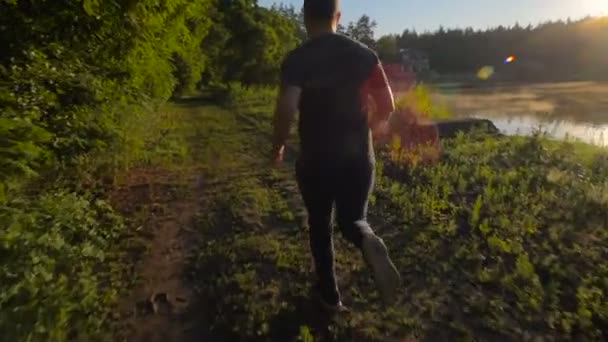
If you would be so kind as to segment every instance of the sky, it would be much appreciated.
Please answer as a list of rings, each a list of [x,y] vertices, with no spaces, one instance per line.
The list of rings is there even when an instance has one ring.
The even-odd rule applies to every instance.
[[[571,18],[576,19],[589,15],[608,15],[608,0],[512,0],[508,1],[492,0],[341,0],[342,24],[355,20],[365,13],[378,23],[376,34],[378,36],[390,33],[401,33],[405,29],[414,29],[419,32],[438,30],[440,25],[446,28],[461,28],[470,27],[483,29],[500,25],[509,26],[518,22],[523,26],[530,24],[534,25],[542,21]],[[258,3],[263,6],[269,6],[275,3],[293,4],[299,9],[303,5],[303,0],[259,0]]]

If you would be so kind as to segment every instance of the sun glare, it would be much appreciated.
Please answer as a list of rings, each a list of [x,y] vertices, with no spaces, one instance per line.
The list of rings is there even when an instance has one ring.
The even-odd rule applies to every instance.
[[[587,1],[583,1],[583,7],[585,11],[592,15],[608,15],[608,1],[606,0],[585,0]]]

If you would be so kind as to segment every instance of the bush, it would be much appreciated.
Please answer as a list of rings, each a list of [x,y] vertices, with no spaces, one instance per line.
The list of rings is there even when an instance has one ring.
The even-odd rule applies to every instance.
[[[9,206],[0,208],[0,252],[3,262],[0,268],[0,334],[4,339],[12,341],[32,341],[103,340],[103,334],[109,323],[108,307],[114,302],[122,274],[113,265],[115,247],[123,227],[122,221],[105,202],[92,200],[69,193],[53,192],[42,195],[39,199],[24,199],[12,201]]]
[[[262,104],[274,103],[278,91],[275,87],[257,86],[246,86],[240,83],[234,82],[228,85],[228,89],[227,96],[225,100],[229,106],[235,107],[240,106],[246,106],[248,103],[257,105]]]
[[[439,105],[433,102],[431,96],[431,91],[428,86],[419,85],[412,88],[402,96],[396,99],[396,106],[398,110],[411,110],[416,117],[426,119],[447,119],[453,117],[446,105]]]

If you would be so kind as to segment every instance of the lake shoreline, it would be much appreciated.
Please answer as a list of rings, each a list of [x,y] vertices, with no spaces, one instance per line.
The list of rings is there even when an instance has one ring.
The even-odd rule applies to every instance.
[[[456,83],[439,85],[430,83],[427,87],[434,105],[447,109],[454,118],[472,118],[492,120],[503,133],[529,135],[539,130],[546,132],[551,136],[559,139],[574,138],[593,144],[603,146],[608,145],[608,83],[588,82],[564,82],[560,83],[490,83],[483,85],[468,87]]]

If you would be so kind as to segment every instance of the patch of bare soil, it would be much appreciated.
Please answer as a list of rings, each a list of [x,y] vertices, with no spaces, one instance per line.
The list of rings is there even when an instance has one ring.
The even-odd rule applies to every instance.
[[[123,183],[112,195],[113,201],[126,216],[134,218],[134,233],[133,238],[142,240],[139,244],[147,247],[143,250],[134,250],[132,254],[134,259],[133,277],[137,277],[135,285],[129,296],[122,301],[119,308],[122,319],[123,330],[119,340],[133,342],[207,341],[204,335],[188,336],[189,322],[196,320],[196,325],[204,325],[204,321],[192,316],[191,303],[197,302],[193,297],[193,290],[185,275],[185,268],[199,237],[193,228],[195,216],[199,208],[197,199],[202,195],[203,188],[201,177],[193,175],[185,175],[162,170],[140,170],[131,171]],[[199,316],[202,310],[195,310]]]

